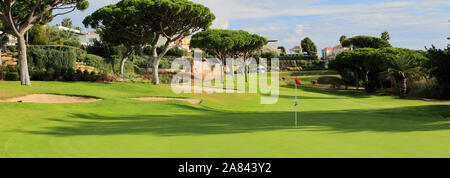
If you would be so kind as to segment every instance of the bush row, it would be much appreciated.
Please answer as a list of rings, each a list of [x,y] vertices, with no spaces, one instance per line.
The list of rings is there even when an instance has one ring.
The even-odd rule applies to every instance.
[[[19,80],[19,71],[17,67],[9,66],[4,66],[0,67],[0,80],[16,81]]]
[[[69,69],[61,68],[51,68],[51,69],[44,71],[33,71],[30,73],[31,77],[32,80],[41,81],[80,81],[101,82],[111,82],[118,81],[116,77],[112,75],[102,74],[98,74],[95,72],[88,72],[86,69],[85,71]]]

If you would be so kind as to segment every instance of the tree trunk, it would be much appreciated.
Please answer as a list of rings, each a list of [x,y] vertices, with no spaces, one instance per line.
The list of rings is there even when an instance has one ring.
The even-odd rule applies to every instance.
[[[245,75],[245,82],[249,82],[249,67],[246,63],[245,65],[245,71],[244,69]]]
[[[160,84],[159,79],[159,65],[161,58],[157,57],[152,60],[154,60],[153,63],[153,69],[152,74],[153,72],[153,84],[158,85]]]
[[[224,82],[224,78],[225,72],[224,68],[226,67],[225,64],[225,60],[222,60],[221,69],[221,81],[222,85]]]
[[[26,45],[29,45],[29,34],[30,33],[26,32]]]
[[[126,61],[128,60],[128,56],[124,57],[121,61],[120,68],[120,74],[123,78],[124,73],[124,69]]]
[[[20,73],[21,85],[26,85],[30,86],[31,84],[28,68],[27,55],[27,50],[25,40],[25,38],[23,34],[19,34],[18,37],[19,51],[20,69]]]
[[[406,97],[407,93],[407,80],[405,77],[402,82],[403,87],[402,88],[402,96],[405,97]]]
[[[2,52],[3,44],[2,46],[3,42],[4,35],[2,34],[0,37],[0,68],[2,65]]]
[[[2,65],[2,48],[0,46],[0,68]],[[1,40],[0,42],[1,44]]]

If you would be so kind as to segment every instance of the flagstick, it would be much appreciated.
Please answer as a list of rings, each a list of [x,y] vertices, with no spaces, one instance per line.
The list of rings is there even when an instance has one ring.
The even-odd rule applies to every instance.
[[[297,84],[295,84],[295,90],[296,94],[295,99],[296,104],[295,107],[295,128],[297,128],[297,124],[298,126],[297,121],[297,105],[298,107],[297,98]]]

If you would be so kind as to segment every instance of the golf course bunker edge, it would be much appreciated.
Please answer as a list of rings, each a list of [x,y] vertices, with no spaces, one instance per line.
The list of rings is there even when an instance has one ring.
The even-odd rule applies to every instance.
[[[66,95],[52,94],[30,94],[30,95],[0,100],[0,102],[8,102],[39,103],[47,103],[51,104],[56,103],[87,103],[94,102],[102,100],[103,99],[93,97],[81,96]]]
[[[198,105],[202,103],[202,100],[200,99],[184,98],[179,98],[163,97],[142,97],[140,98],[129,98],[129,99],[141,101],[163,101],[176,100],[189,102],[189,103]]]

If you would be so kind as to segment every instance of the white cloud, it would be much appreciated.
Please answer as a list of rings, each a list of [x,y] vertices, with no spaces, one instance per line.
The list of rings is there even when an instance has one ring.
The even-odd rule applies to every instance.
[[[298,24],[296,25],[295,26],[295,33],[296,31],[297,35],[302,36],[303,34],[303,30],[305,29],[304,25]]]
[[[318,0],[202,0],[192,0],[208,6],[216,15],[220,20],[228,22],[230,27],[241,28],[247,30],[253,33],[257,33],[272,39],[279,39],[281,45],[289,46],[298,45],[300,39],[309,36],[317,45],[320,49],[329,46],[336,45],[340,35],[344,34],[348,36],[361,35],[361,34],[368,35],[379,36],[382,31],[388,30],[391,34],[393,46],[409,47],[413,46],[418,49],[423,49],[423,45],[437,44],[444,45],[446,36],[450,36],[447,31],[449,27],[447,22],[450,12],[444,10],[449,8],[450,1],[446,0],[434,0],[396,1],[384,2],[344,4],[334,3],[317,4]],[[283,17],[291,17],[295,20],[289,21],[282,21],[272,20]],[[436,32],[447,33],[440,35]]]

